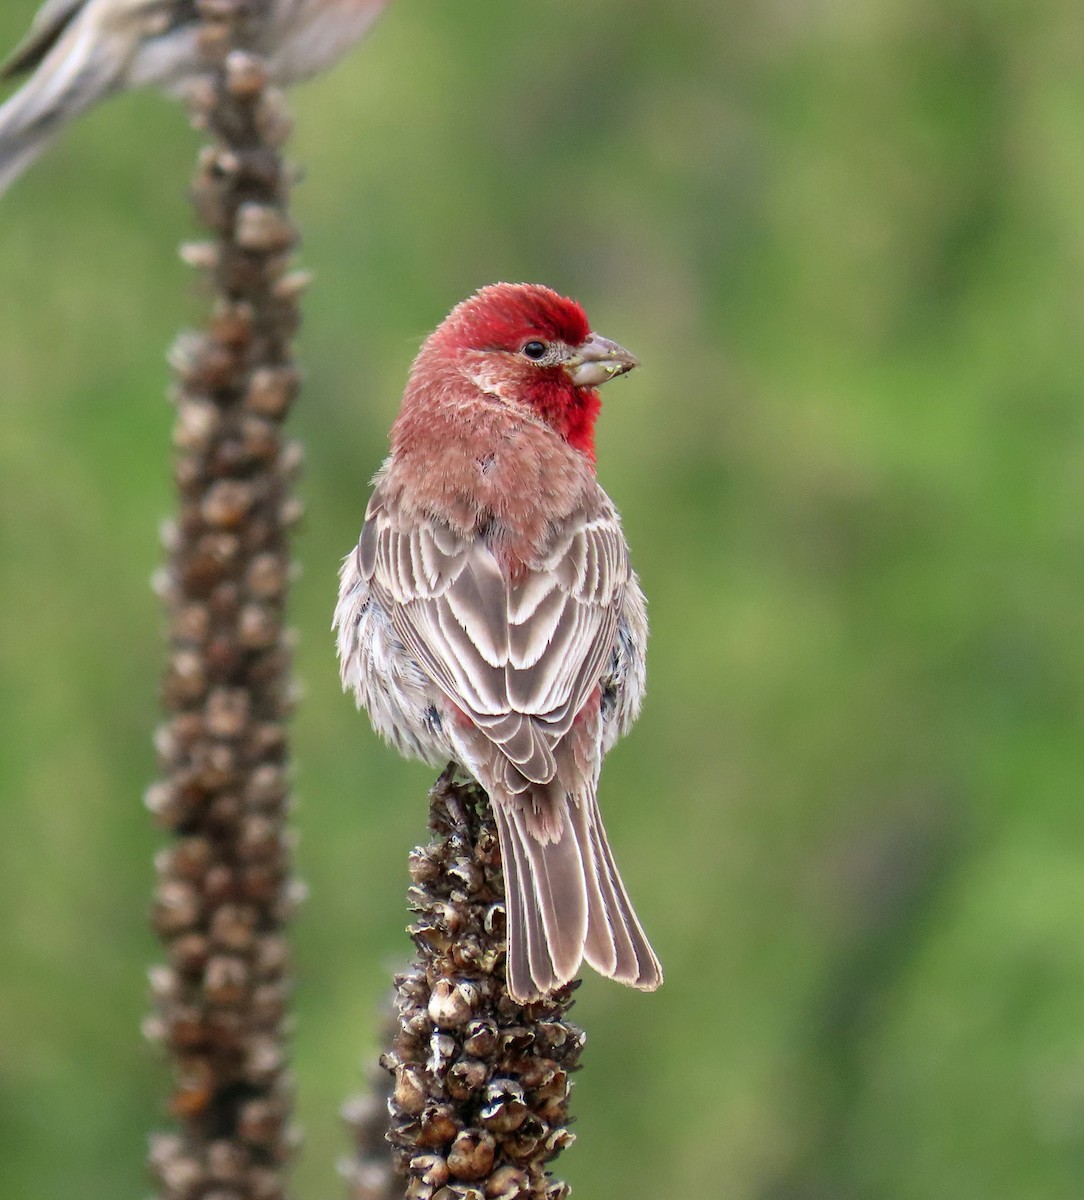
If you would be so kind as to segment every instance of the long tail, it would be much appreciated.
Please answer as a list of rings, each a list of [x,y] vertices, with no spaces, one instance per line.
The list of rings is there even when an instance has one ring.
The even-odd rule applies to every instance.
[[[593,793],[564,803],[564,811],[542,824],[528,797],[496,798],[493,807],[497,823],[505,878],[508,941],[507,978],[510,995],[520,1002],[532,1001],[574,979],[584,959],[601,974],[642,990],[655,990],[662,981],[662,970],[632,907],[613,858]]]
[[[88,22],[76,20],[62,35],[24,85],[0,107],[0,195],[40,155],[67,122],[79,115],[116,88],[126,62],[114,40],[100,38]]]

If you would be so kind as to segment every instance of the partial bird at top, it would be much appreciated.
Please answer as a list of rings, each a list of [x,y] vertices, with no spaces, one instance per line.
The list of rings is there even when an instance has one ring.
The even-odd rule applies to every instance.
[[[25,39],[0,70],[0,79],[31,73],[25,84],[0,107],[0,190],[2,194],[42,151],[66,123],[112,93],[150,84],[176,95],[209,70],[198,45],[199,19],[196,0],[46,0]],[[388,0],[269,0],[265,29],[254,50],[266,57],[273,82],[283,86],[309,78],[330,66],[358,42],[387,5]]]

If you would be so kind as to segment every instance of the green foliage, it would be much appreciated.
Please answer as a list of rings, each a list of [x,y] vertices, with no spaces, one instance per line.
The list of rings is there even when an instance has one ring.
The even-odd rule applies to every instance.
[[[309,1137],[297,1194],[336,1196],[337,1104],[354,1086],[389,969],[402,957],[406,849],[424,837],[426,772],[381,747],[338,689],[328,630],[337,560],[352,544],[408,365],[420,338],[470,289],[498,278],[540,280],[580,297],[600,329],[636,349],[644,369],[605,392],[599,474],[619,504],[652,607],[651,693],[640,727],[607,763],[601,798],[628,882],[669,974],[662,993],[642,997],[589,977],[577,1013],[591,1037],[576,1096],[581,1141],[561,1165],[583,1196],[691,1196],[810,1200],[1071,1200],[1083,1189],[1084,1085],[1080,720],[1084,675],[1084,342],[1077,330],[1084,223],[1083,78],[1076,6],[914,2],[726,4],[556,0],[544,6],[400,0],[367,44],[330,77],[298,92],[294,154],[309,176],[295,198],[314,286],[299,347],[309,381],[292,426],[309,450],[294,618],[306,699],[295,724],[301,870],[313,893],[297,925],[300,1112]],[[85,120],[0,203],[0,713],[0,906],[0,1194],[97,1200],[142,1192],[141,1145],[164,1079],[138,1032],[153,944],[143,925],[156,837],[138,799],[150,777],[160,619],[146,582],[159,559],[154,530],[170,506],[164,347],[201,307],[173,246],[192,229],[182,197],[196,143],[176,108],[148,94],[114,101]],[[8,0],[0,13],[0,42],[12,44],[36,0]]]

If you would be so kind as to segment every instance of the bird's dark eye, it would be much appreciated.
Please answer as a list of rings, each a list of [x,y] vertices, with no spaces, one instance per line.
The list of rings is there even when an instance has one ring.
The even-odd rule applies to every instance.
[[[522,349],[522,353],[530,359],[537,361],[544,357],[548,348],[543,341],[533,340],[526,343]]]

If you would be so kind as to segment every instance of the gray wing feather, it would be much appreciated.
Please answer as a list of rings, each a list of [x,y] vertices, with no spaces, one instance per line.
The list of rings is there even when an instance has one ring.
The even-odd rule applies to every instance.
[[[557,771],[553,750],[593,691],[614,644],[621,601],[631,572],[619,527],[613,514],[573,522],[540,563],[510,584],[492,551],[479,541],[469,541],[439,521],[399,521],[378,488],[371,502],[359,546],[359,566],[390,613],[396,633],[445,694],[501,749],[522,777],[521,784],[550,782]]]

